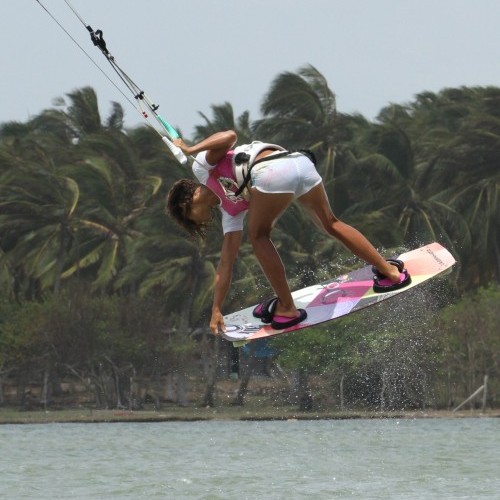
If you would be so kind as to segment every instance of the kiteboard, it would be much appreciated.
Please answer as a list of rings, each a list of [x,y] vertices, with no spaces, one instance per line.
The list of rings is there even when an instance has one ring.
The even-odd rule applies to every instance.
[[[307,317],[303,322],[281,330],[276,330],[253,316],[254,305],[234,313],[224,316],[226,331],[221,335],[227,340],[233,342],[236,347],[254,340],[272,337],[277,335],[299,330],[333,320],[359,310],[376,304],[402,293],[435,277],[449,272],[456,261],[449,251],[438,243],[435,242],[399,255],[397,259],[402,260],[411,277],[411,283],[406,287],[382,293],[374,292],[373,287],[373,275],[372,266],[366,266],[325,282],[298,290],[292,293],[296,307],[307,310]]]

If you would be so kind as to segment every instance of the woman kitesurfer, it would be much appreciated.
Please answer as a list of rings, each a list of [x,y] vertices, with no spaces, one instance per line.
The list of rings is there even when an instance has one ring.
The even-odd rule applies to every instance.
[[[283,329],[304,321],[308,315],[305,310],[295,308],[282,261],[270,238],[274,223],[293,201],[297,200],[307,211],[315,223],[329,235],[338,239],[354,254],[374,267],[374,289],[379,292],[390,291],[407,285],[412,280],[401,261],[385,260],[359,231],[336,218],[331,209],[321,177],[315,167],[313,155],[307,151],[287,152],[281,146],[257,141],[233,149],[237,140],[236,132],[229,130],[216,133],[189,147],[181,138],[173,141],[186,155],[196,155],[192,168],[198,182],[188,179],[181,179],[172,186],[167,197],[167,210],[171,217],[193,236],[204,236],[215,207],[219,207],[222,214],[223,241],[220,259],[216,274],[210,328],[216,336],[225,330],[222,307],[231,283],[233,266],[242,240],[244,216],[248,213],[248,235],[255,254],[276,296],[261,303],[254,310],[253,315],[276,329]]]

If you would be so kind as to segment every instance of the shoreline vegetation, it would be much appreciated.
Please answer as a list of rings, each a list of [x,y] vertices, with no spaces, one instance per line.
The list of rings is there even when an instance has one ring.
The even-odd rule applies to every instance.
[[[209,136],[215,130],[236,129],[241,144],[260,138],[291,148],[312,148],[335,213],[362,232],[387,257],[438,240],[452,252],[459,264],[452,273],[406,292],[404,300],[388,301],[321,326],[308,328],[307,334],[289,334],[239,348],[209,333],[213,283],[220,256],[220,229],[214,220],[204,243],[187,239],[174,220],[165,216],[165,198],[171,186],[186,174],[186,168],[165,150],[154,131],[141,126],[125,130],[121,106],[115,102],[109,116],[100,116],[97,93],[90,87],[78,88],[57,99],[55,106],[24,122],[0,123],[0,422],[250,419],[372,418],[437,415],[429,409],[480,408],[500,408],[500,248],[499,225],[500,87],[461,87],[419,92],[411,102],[386,105],[374,121],[336,110],[336,95],[317,68],[307,64],[295,73],[287,71],[277,75],[262,99],[263,116],[254,121],[246,111],[237,117],[230,103],[212,106],[189,142]],[[280,253],[294,291],[356,269],[361,262],[337,240],[326,240],[306,219],[305,211],[295,208],[284,213],[272,238]],[[256,260],[250,240],[245,237],[233,270],[233,283],[223,306],[226,313],[260,302],[273,293]],[[425,412],[384,412],[396,408],[421,408]]]
[[[373,419],[419,419],[442,418],[500,418],[500,409],[492,409],[483,410],[475,409],[467,409],[454,412],[450,410],[396,410],[390,411],[356,410],[326,410],[298,411],[295,407],[281,408],[253,408],[229,406],[223,406],[206,408],[202,407],[183,407],[173,406],[159,410],[102,410],[87,408],[56,410],[45,410],[27,411],[5,408],[0,409],[0,425],[15,424],[83,423],[124,423],[184,422],[205,421],[278,421],[323,420]]]

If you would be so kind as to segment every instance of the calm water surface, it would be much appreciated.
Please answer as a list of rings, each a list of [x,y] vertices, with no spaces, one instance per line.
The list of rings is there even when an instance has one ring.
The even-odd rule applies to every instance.
[[[472,419],[303,421],[263,422],[208,422],[12,425],[0,426],[0,499],[302,499],[500,499],[500,418]]]

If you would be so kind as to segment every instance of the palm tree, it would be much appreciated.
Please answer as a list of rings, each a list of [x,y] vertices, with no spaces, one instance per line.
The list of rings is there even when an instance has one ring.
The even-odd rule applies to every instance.
[[[42,289],[52,285],[58,290],[61,277],[66,278],[91,265],[94,269],[96,287],[106,286],[113,278],[120,263],[126,261],[126,246],[136,235],[132,226],[150,199],[157,193],[162,181],[158,175],[143,175],[140,169],[141,159],[137,154],[134,143],[120,129],[124,112],[116,104],[106,126],[101,126],[95,93],[92,89],[83,89],[69,94],[71,102],[66,110],[49,110],[36,117],[23,127],[13,124],[3,127],[1,135],[2,143],[9,151],[20,152],[21,159],[11,152],[13,164],[24,168],[8,168],[2,179],[1,192],[2,214],[5,219],[3,231],[10,231],[9,240],[3,239],[3,250],[7,241],[11,241],[10,256],[14,250],[26,265],[28,256],[32,257],[28,275],[41,281]],[[165,163],[172,161],[165,155]]]
[[[346,213],[355,217],[357,213],[368,223],[379,220],[379,234],[385,234],[384,227],[398,227],[399,236],[393,233],[391,244],[402,244],[413,247],[417,244],[435,240],[440,240],[454,250],[460,245],[467,247],[470,243],[470,232],[464,219],[455,209],[443,200],[442,194],[446,186],[436,182],[439,176],[440,169],[438,164],[433,158],[429,159],[418,155],[415,143],[410,134],[407,115],[400,108],[391,108],[383,110],[379,117],[381,123],[373,124],[362,136],[357,138],[355,147],[360,155],[350,174],[354,182],[346,186],[354,203]]]
[[[337,112],[336,97],[325,78],[314,66],[306,65],[296,73],[284,72],[276,77],[264,98],[261,107],[264,118],[253,125],[257,135],[267,141],[276,142],[290,149],[308,148],[313,151],[317,159],[317,167],[323,179],[334,212],[341,215],[350,204],[346,191],[340,181],[347,176],[351,165],[355,159],[350,149],[351,145],[349,141],[358,130],[366,126],[366,121],[360,116],[348,116]],[[342,263],[347,256],[344,247],[337,242],[320,235],[300,208],[296,207],[283,213],[275,232],[276,239],[287,265],[292,287],[300,287],[322,279],[334,272],[341,272],[345,270]]]
[[[419,95],[414,103],[406,107],[409,119],[407,123],[413,137],[418,156],[424,159],[432,170],[428,172],[429,188],[433,190],[440,201],[459,213],[466,220],[471,236],[471,245],[456,246],[468,278],[461,282],[476,285],[499,279],[498,218],[498,166],[500,103],[500,89],[493,87],[463,87],[446,89],[437,94],[427,92]],[[487,266],[477,264],[488,262]]]
[[[4,260],[8,261],[10,269],[15,269],[16,276],[22,276],[39,281],[41,288],[53,286],[55,291],[59,291],[61,275],[67,250],[72,245],[72,233],[75,223],[75,212],[80,194],[78,186],[74,180],[60,171],[51,163],[48,153],[36,138],[29,140],[22,138],[18,140],[14,131],[20,128],[12,125],[3,128],[2,132],[3,146],[9,149],[17,150],[20,142],[33,145],[28,152],[28,159],[16,158],[11,168],[6,168],[0,178],[0,231]],[[30,130],[37,129],[30,125],[25,128]]]
[[[500,219],[500,170],[498,160],[500,152],[500,118],[481,115],[474,115],[466,120],[455,136],[448,144],[439,161],[444,171],[444,175],[454,180],[444,194],[448,204],[464,216],[470,229],[472,240],[470,252],[462,252],[465,258],[463,263],[469,283],[484,286],[493,281],[500,282],[500,245],[499,241]]]
[[[326,79],[313,65],[308,65],[299,69],[297,73],[285,72],[278,75],[272,83],[270,89],[264,98],[261,107],[264,118],[254,123],[255,133],[267,140],[276,142],[290,149],[307,148],[313,150],[319,161],[319,168],[326,183],[332,182],[337,174],[336,169],[336,158],[340,153],[339,146],[344,137],[345,123],[349,118],[337,112],[336,97],[333,91],[329,87]]]
[[[220,105],[212,105],[211,107],[213,118],[210,118],[203,113],[199,112],[205,123],[204,125],[199,125],[195,127],[195,140],[200,140],[222,130],[235,130],[238,135],[240,143],[247,143],[253,141],[251,128],[250,113],[246,111],[238,117],[235,117],[234,111],[232,106],[228,101]]]

